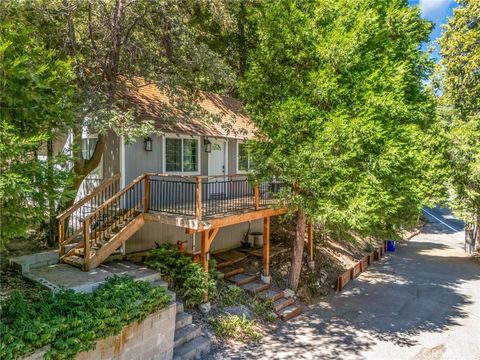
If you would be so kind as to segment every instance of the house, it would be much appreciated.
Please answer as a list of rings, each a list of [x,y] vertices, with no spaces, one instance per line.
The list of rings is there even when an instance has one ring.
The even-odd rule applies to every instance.
[[[126,86],[119,95],[136,109],[136,113],[144,120],[152,121],[159,133],[146,138],[137,139],[132,143],[126,143],[124,139],[111,133],[107,135],[106,147],[99,167],[94,171],[97,176],[101,174],[103,181],[93,192],[77,197],[77,202],[58,217],[59,225],[61,261],[87,270],[97,266],[115,251],[120,251],[125,254],[147,250],[165,242],[182,244],[186,252],[201,259],[203,266],[207,271],[209,254],[239,247],[250,232],[263,232],[264,276],[269,277],[269,217],[286,213],[286,209],[273,206],[276,194],[283,185],[273,180],[259,184],[252,183],[248,178],[251,162],[245,145],[247,140],[255,138],[256,127],[242,111],[242,104],[237,100],[227,96],[202,92],[194,101],[198,106],[193,110],[183,108],[174,102],[154,85],[142,83],[138,86]],[[87,146],[95,141],[94,137],[85,137]],[[168,120],[172,114],[176,121]]]

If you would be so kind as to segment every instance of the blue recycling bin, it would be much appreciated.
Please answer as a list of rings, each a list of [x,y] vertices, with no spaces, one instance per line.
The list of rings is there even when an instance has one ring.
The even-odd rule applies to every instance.
[[[395,241],[393,240],[387,240],[387,251],[392,252],[396,251],[395,250]]]

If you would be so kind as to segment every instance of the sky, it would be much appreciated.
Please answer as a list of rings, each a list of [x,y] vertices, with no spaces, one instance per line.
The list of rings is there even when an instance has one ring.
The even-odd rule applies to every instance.
[[[435,26],[430,36],[430,44],[424,44],[423,48],[426,49],[431,45],[434,45],[436,48],[432,55],[438,60],[439,56],[438,51],[438,45],[436,41],[441,34],[442,30],[442,24],[445,24],[453,13],[453,9],[458,5],[454,0],[409,0],[410,5],[419,5],[422,12],[422,16],[430,21],[434,22]]]

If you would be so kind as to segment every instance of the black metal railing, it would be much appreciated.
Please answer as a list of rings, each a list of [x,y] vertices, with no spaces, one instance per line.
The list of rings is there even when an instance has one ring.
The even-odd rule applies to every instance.
[[[277,181],[265,182],[258,185],[251,183],[246,175],[202,176],[187,176],[159,174],[149,174],[149,210],[153,211],[194,217],[200,219],[219,215],[256,209],[270,206],[276,201],[276,197],[283,187],[283,184]]]
[[[150,197],[149,210],[189,216],[195,216],[195,192],[196,190],[195,177],[191,177],[151,175],[150,178]]]
[[[202,207],[202,216],[205,217],[241,211],[255,208],[254,189],[246,177],[217,177],[211,178],[202,179],[202,199],[201,203]]]

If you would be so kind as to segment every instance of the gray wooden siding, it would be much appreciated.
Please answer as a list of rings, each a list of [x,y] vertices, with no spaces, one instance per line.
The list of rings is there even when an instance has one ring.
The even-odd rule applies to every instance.
[[[163,173],[163,138],[159,136],[152,136],[152,145],[153,151],[147,153],[144,149],[144,143],[143,139],[137,139],[134,143],[125,145],[125,184],[127,184],[140,175],[146,172]],[[237,140],[233,139],[228,139],[228,149],[227,164],[229,174],[237,174]],[[204,150],[204,141],[205,137],[200,137],[200,171],[201,175],[208,175],[208,155]],[[117,159],[120,152],[116,149]]]
[[[120,141],[119,137],[112,131],[109,131],[105,137],[106,143],[105,151],[103,155],[103,178],[107,179],[120,171],[120,153],[119,149]]]
[[[191,252],[194,236],[195,238],[196,250],[200,251],[201,241],[200,234],[192,235],[185,234],[185,229],[179,227],[153,222],[147,222],[144,227],[131,237],[125,244],[127,253],[142,251],[154,248],[157,242],[159,244],[170,243],[174,244],[178,241],[187,241],[186,249]],[[240,246],[243,239],[248,230],[248,222],[221,228],[220,229],[211,246],[211,252],[214,253],[235,248]],[[251,223],[250,232],[263,232],[263,224],[262,220],[256,220]]]
[[[144,142],[143,137],[130,144],[125,144],[125,183],[126,185],[139,176],[146,172],[161,173],[162,171],[162,156],[163,149],[161,136],[152,136],[152,151],[144,151]]]
[[[229,150],[228,157],[228,170],[229,174],[235,174],[238,172],[237,167],[237,163],[236,159],[237,153],[237,140],[233,139],[229,139],[228,142],[228,152]]]
[[[207,154],[204,150],[204,141],[205,137],[201,137],[200,140],[200,146],[199,150],[200,150],[201,171],[201,175],[206,176],[208,175],[208,152]]]

